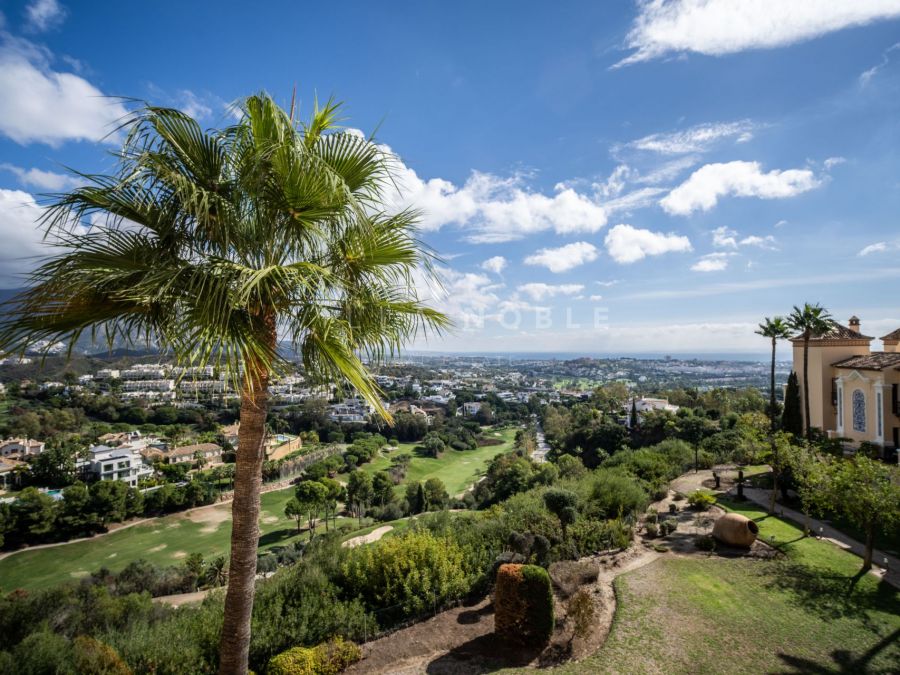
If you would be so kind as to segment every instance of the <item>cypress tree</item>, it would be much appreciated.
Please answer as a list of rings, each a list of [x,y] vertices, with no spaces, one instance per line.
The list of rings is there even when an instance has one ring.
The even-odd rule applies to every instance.
[[[803,436],[803,423],[799,390],[798,379],[796,373],[792,371],[788,378],[785,394],[784,408],[782,416],[782,429],[798,437]]]

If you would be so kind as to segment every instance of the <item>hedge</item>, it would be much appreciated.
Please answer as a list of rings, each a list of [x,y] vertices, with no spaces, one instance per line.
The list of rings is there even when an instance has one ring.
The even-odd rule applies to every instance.
[[[495,594],[495,633],[507,640],[528,646],[540,646],[548,643],[554,628],[553,596],[550,577],[544,568],[533,565],[503,564],[498,570]]]

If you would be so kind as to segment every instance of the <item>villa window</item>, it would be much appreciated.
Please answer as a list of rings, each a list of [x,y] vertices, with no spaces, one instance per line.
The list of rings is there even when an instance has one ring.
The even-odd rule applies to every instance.
[[[880,391],[876,393],[876,434],[879,439],[883,436],[883,428],[882,409],[883,405],[882,398],[882,394]]]
[[[853,392],[852,399],[852,416],[853,430],[859,432],[866,432],[866,417],[865,394],[858,389]]]
[[[844,421],[843,400],[843,388],[838,384],[837,407],[837,425],[840,430],[842,430],[844,425]]]

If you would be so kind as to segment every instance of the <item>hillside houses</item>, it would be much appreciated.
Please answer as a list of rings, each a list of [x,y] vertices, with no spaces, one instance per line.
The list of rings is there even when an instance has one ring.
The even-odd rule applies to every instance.
[[[23,459],[27,457],[40,455],[45,449],[45,443],[34,439],[16,438],[11,438],[0,441],[0,457],[4,458],[19,459]]]

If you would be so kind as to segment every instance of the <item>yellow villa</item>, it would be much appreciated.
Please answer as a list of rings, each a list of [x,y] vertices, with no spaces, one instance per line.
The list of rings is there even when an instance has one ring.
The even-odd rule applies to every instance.
[[[897,399],[900,385],[900,328],[880,338],[885,351],[871,351],[870,344],[874,338],[860,333],[860,319],[853,315],[846,326],[838,324],[826,334],[813,336],[809,343],[810,426],[821,428],[830,436],[850,439],[855,444],[865,441],[893,449],[900,449],[900,404]],[[793,345],[793,369],[797,373],[802,397],[803,337],[790,338]]]

